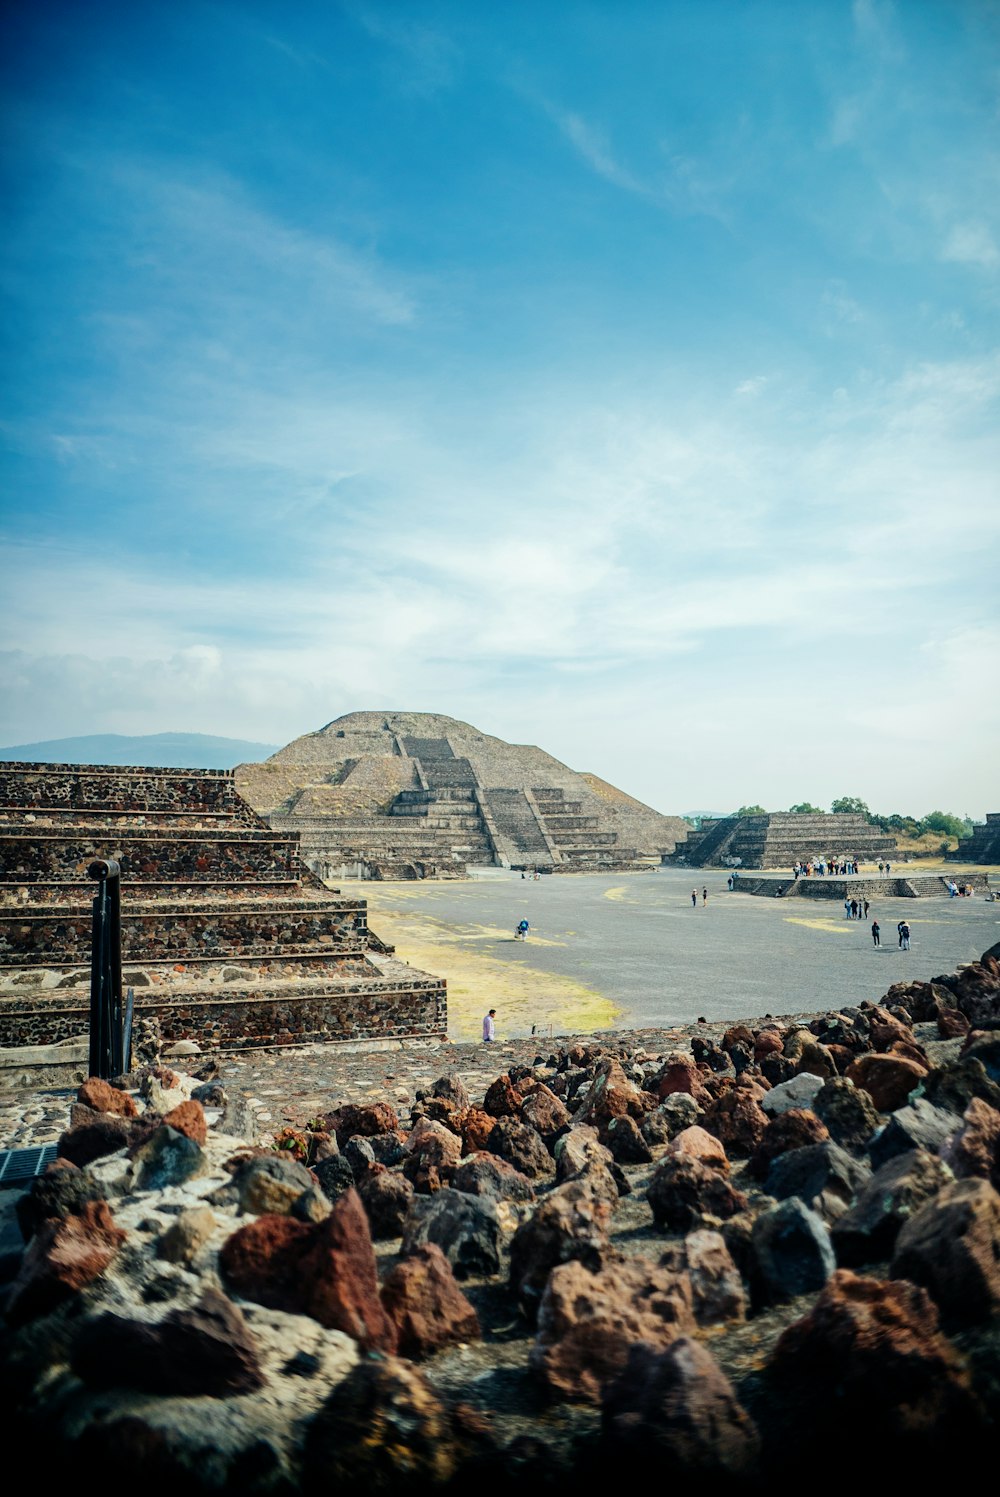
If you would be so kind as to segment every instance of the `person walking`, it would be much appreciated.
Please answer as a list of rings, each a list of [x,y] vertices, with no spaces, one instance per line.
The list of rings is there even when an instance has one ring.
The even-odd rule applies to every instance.
[[[495,1020],[496,1012],[495,1008],[491,1008],[483,1019],[482,1028],[483,1043],[495,1041]]]
[[[867,919],[869,911],[870,905],[868,900],[864,898],[863,903],[863,918]]]
[[[702,894],[702,899],[703,905],[707,904],[708,892],[707,887],[703,887]]]
[[[692,907],[697,907],[697,890],[693,889],[691,892],[691,897]]]
[[[880,947],[880,928],[879,923],[876,919],[872,921],[871,930],[874,947]]]
[[[901,926],[900,936],[901,936],[900,944],[902,950],[909,951],[910,947],[910,927],[904,919]]]
[[[849,898],[845,897],[844,904],[845,918],[850,918],[851,913],[850,902]]]
[[[897,925],[898,944],[901,950],[903,947],[903,932],[906,921],[900,920]]]

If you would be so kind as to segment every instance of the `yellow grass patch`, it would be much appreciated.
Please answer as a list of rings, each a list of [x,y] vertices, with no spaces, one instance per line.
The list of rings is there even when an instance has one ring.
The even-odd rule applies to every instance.
[[[831,919],[815,918],[785,917],[785,923],[792,923],[813,929],[842,934],[849,934],[860,923],[856,921],[840,923]]]

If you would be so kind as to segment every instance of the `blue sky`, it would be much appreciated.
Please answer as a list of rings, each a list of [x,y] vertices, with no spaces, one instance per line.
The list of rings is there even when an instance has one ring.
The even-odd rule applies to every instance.
[[[4,12],[3,472],[4,624],[0,664],[0,743],[100,732],[194,731],[282,743],[353,709],[442,711],[595,772],[667,812],[860,796],[881,811],[1000,810],[997,571],[1000,524],[1000,6],[993,0],[770,0],[585,3],[108,4],[35,1]]]

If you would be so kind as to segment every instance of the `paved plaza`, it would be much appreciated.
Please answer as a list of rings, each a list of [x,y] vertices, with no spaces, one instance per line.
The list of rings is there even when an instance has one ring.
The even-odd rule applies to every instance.
[[[398,946],[400,956],[448,978],[450,1031],[454,1038],[473,1038],[472,1026],[491,1002],[499,1009],[502,1032],[512,1037],[537,1032],[654,1026],[797,1013],[880,998],[893,982],[950,973],[1000,940],[1000,904],[977,898],[874,899],[867,922],[845,919],[843,901],[769,899],[729,892],[724,871],[661,869],[642,874],[552,876],[522,880],[519,874],[497,873],[462,882],[351,885],[369,899],[371,927]],[[905,917],[911,928],[911,950],[899,950],[895,925]],[[515,941],[512,932],[523,915],[531,924],[527,942]],[[869,926],[875,916],[882,927],[882,946],[875,950]]]

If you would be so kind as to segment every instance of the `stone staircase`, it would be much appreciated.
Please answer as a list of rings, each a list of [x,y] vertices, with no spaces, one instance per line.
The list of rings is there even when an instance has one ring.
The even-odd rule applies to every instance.
[[[597,868],[623,866],[635,860],[636,854],[633,849],[621,849],[615,832],[600,831],[598,817],[582,813],[582,801],[568,799],[562,789],[554,787],[534,787],[531,794],[542,824],[558,856],[558,860],[578,870],[584,866]]]
[[[8,764],[0,767],[0,1046],[57,1043],[86,1031],[89,1021],[89,967],[94,884],[86,875],[94,858],[114,858],[121,866],[123,975],[136,992],[136,1017],[156,1017],[165,1041],[193,1039],[212,1048],[401,1035],[443,1035],[447,1026],[444,983],[399,963],[368,929],[365,903],[328,892],[300,860],[298,835],[272,830],[237,795],[231,772]]]
[[[723,818],[711,824],[702,835],[689,837],[679,850],[681,860],[689,866],[737,866],[743,869],[790,869],[794,864],[812,861],[818,858],[856,858],[863,863],[876,863],[880,858],[895,861],[896,841],[861,816],[851,813],[810,814],[790,813],[772,813],[752,816]]]

